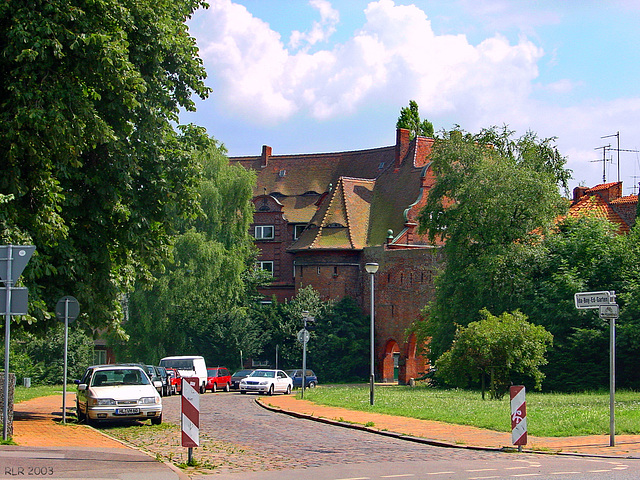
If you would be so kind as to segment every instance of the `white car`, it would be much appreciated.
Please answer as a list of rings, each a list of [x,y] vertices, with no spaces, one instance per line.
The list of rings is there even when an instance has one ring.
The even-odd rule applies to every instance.
[[[248,376],[241,380],[239,386],[241,395],[250,392],[264,393],[271,395],[277,392],[281,392],[286,394],[290,394],[292,389],[293,383],[292,379],[282,370],[266,369],[257,369]]]
[[[147,375],[141,367],[130,365],[101,365],[89,367],[81,380],[77,380],[78,388],[76,395],[76,407],[78,421],[86,421],[90,423],[102,421],[143,420],[150,419],[152,424],[157,425],[162,423],[162,402],[159,394]]]

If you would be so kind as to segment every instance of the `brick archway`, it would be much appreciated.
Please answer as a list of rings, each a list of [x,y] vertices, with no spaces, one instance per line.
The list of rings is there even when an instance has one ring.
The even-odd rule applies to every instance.
[[[415,334],[411,334],[407,340],[405,347],[404,357],[402,358],[400,363],[398,380],[400,384],[408,384],[411,379],[421,377],[427,370],[428,363],[425,358],[417,353],[417,340]]]
[[[389,339],[386,344],[382,361],[382,382],[389,383],[395,382],[398,374],[398,370],[400,353],[400,349],[398,343],[393,339]]]

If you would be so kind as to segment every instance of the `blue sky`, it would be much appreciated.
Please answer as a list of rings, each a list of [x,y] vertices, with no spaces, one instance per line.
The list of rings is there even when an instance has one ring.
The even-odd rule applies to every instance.
[[[260,155],[262,145],[272,146],[274,155],[345,151],[393,145],[395,141],[395,124],[401,108],[416,100],[422,117],[431,120],[437,130],[458,126],[473,133],[484,127],[507,125],[519,135],[531,129],[541,137],[557,137],[557,145],[574,175],[571,184],[592,186],[605,181],[623,180],[625,194],[636,193],[640,175],[640,153],[621,152],[618,166],[618,151],[607,151],[604,173],[601,146],[617,147],[617,138],[600,138],[619,132],[621,150],[640,150],[640,0],[595,1],[583,0],[461,0],[449,1],[413,0],[209,0],[210,9],[198,11],[188,25],[197,40],[213,92],[207,100],[197,102],[198,112],[184,115],[180,121],[198,123],[227,147],[230,156]]]

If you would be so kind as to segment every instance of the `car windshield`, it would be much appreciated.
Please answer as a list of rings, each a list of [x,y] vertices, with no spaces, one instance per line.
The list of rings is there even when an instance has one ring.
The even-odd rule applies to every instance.
[[[207,375],[210,376],[217,376],[217,369],[207,369]]]
[[[125,385],[148,385],[149,381],[146,375],[145,375],[138,369],[104,369],[95,372],[91,381],[91,387]]]
[[[235,372],[233,375],[234,377],[247,376],[251,374],[252,370],[242,370]]]
[[[274,371],[260,370],[256,370],[249,376],[256,377],[260,377],[273,378],[275,377],[275,373]]]

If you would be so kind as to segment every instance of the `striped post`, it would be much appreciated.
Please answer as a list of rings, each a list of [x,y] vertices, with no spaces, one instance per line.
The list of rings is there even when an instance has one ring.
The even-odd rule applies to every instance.
[[[510,395],[512,434],[512,445],[518,445],[520,451],[522,446],[527,444],[527,426],[526,411],[525,386],[510,386]]]
[[[191,457],[191,448],[199,446],[199,394],[197,388],[199,381],[197,378],[182,377],[181,423],[182,437],[181,443],[183,447],[189,447],[189,457]]]

